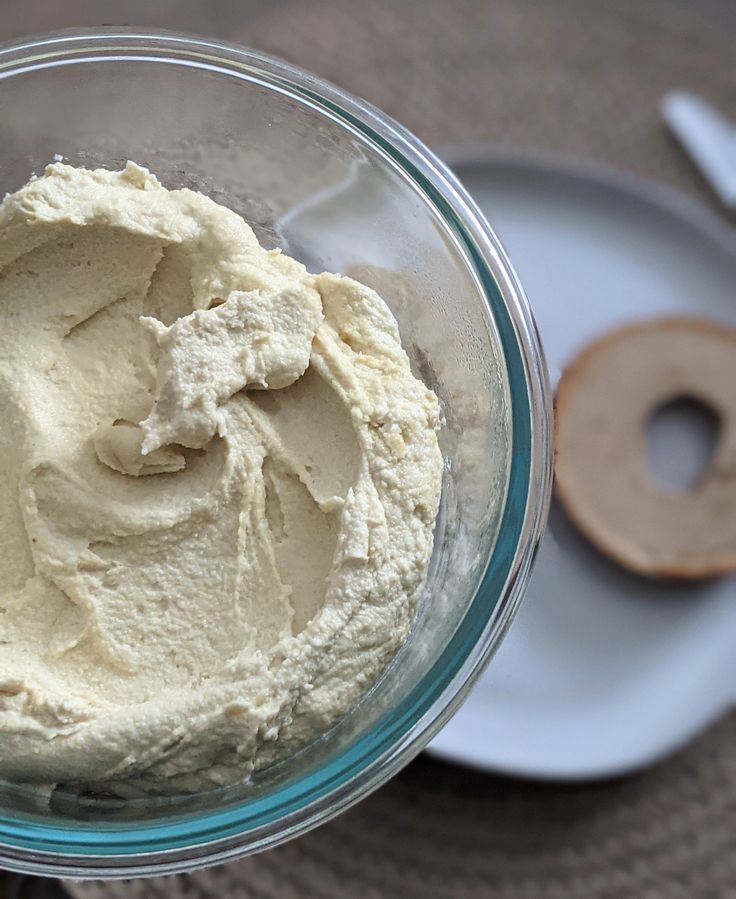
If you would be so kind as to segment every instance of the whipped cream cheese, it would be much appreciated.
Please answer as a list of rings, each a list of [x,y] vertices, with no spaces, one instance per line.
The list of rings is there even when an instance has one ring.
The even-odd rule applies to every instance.
[[[243,218],[195,191],[166,189],[146,170],[130,162],[122,172],[80,169],[57,163],[5,200],[0,208],[0,588],[0,776],[46,783],[123,784],[146,793],[196,789],[234,782],[302,745],[329,727],[373,684],[407,635],[427,572],[440,493],[442,461],[437,439],[440,419],[436,396],[412,374],[394,317],[377,293],[353,279],[329,273],[314,275],[279,250],[264,250]]]

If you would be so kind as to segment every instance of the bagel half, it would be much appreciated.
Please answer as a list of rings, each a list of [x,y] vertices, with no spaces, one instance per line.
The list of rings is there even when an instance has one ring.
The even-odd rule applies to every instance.
[[[645,576],[690,579],[714,576],[736,570],[736,328],[699,318],[666,317],[621,327],[593,342],[566,368],[559,383],[555,404],[555,492],[572,521],[596,547],[625,567]],[[691,489],[669,489],[652,474],[647,459],[646,429],[654,411],[677,398],[691,398],[713,409],[720,422],[719,438],[710,464]]]

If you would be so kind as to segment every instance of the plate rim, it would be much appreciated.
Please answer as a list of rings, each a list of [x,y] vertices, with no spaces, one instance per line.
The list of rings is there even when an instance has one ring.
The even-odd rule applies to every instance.
[[[610,163],[549,149],[515,148],[478,143],[456,145],[446,145],[438,150],[439,158],[462,183],[461,175],[456,169],[472,166],[481,166],[526,168],[538,174],[560,177],[605,187],[625,194],[637,202],[646,201],[671,217],[695,226],[721,247],[728,254],[736,257],[736,225],[695,197],[674,186],[618,167]]]

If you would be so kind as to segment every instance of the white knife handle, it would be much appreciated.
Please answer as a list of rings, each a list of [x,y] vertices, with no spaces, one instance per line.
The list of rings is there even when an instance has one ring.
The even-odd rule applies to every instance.
[[[694,94],[682,91],[667,93],[661,103],[661,111],[665,121],[708,181],[725,206],[731,210],[736,210],[736,131],[729,121],[710,105]]]

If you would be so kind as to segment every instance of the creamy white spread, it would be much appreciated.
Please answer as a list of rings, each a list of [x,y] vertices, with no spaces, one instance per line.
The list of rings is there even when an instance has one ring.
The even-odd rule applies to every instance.
[[[198,789],[237,781],[326,731],[371,686],[406,637],[427,572],[440,491],[439,411],[436,396],[412,374],[394,317],[376,292],[345,276],[313,274],[278,250],[265,251],[241,216],[191,190],[167,190],[147,171],[131,162],[121,173],[53,164],[0,206],[0,667],[0,775],[17,780],[74,784],[120,784],[146,792]]]

